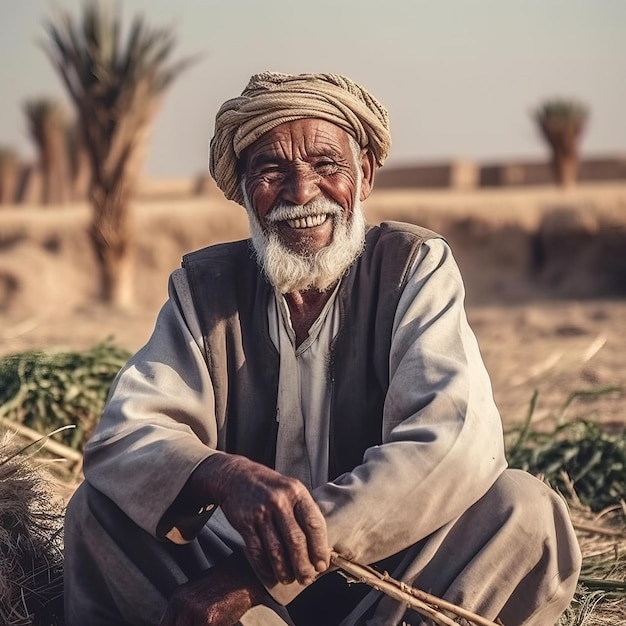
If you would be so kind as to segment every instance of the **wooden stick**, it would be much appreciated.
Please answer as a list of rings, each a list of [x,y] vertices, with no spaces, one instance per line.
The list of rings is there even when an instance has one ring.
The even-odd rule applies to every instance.
[[[479,626],[498,626],[498,624],[437,597],[415,588],[393,578],[387,573],[381,573],[370,567],[355,563],[332,551],[331,556],[331,563],[348,574],[357,582],[364,583],[407,605],[422,615],[427,616],[438,625],[447,626],[459,626],[455,621],[441,613],[438,609],[446,610]]]
[[[579,522],[573,522],[573,526],[576,530],[609,536],[619,537],[626,538],[626,532],[614,529],[610,529],[602,526],[590,524]]]
[[[0,423],[7,428],[14,430],[18,434],[32,441],[37,441],[41,440],[42,447],[54,454],[76,463],[82,461],[82,454],[76,450],[58,442],[53,441],[35,430],[3,417],[0,417]]]

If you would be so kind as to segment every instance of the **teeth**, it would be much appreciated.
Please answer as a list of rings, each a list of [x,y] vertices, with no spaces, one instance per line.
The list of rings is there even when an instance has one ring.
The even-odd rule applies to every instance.
[[[327,219],[327,214],[319,214],[321,215],[309,216],[305,217],[296,219],[286,220],[288,225],[292,228],[299,229],[308,228],[320,225]]]

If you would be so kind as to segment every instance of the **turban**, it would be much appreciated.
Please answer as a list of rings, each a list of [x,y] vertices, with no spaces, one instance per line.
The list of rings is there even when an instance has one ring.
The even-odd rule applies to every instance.
[[[328,121],[341,128],[354,138],[361,147],[370,149],[379,167],[383,164],[388,154],[391,143],[387,110],[371,94],[348,78],[334,74],[309,74],[291,75],[272,72],[265,72],[252,76],[241,96],[229,100],[222,105],[216,116],[214,135],[210,143],[209,171],[227,198],[243,204],[243,197],[238,183],[237,170],[237,161],[243,151],[264,134],[283,123],[306,118],[316,118]]]

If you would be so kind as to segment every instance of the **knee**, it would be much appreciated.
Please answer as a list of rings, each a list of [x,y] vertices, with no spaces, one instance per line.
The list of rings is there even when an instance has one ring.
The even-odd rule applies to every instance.
[[[568,605],[574,595],[582,561],[580,547],[564,500],[549,487],[528,473],[518,470],[507,470],[496,483],[494,497],[509,514],[503,522],[504,534],[512,540],[507,543],[507,554],[521,571],[517,586],[500,615],[503,622],[508,624],[523,623],[535,624],[554,623],[560,614]],[[522,620],[520,616],[526,616],[528,621]]]
[[[532,475],[525,471],[514,469],[509,469],[504,472],[496,482],[488,494],[493,498],[496,510],[506,511],[512,518],[530,529],[542,525],[546,520],[556,516],[568,515],[566,506],[561,497],[548,486]]]
[[[561,499],[555,492],[537,478],[525,471],[514,469],[508,469],[501,475],[492,488],[490,493],[497,502],[499,508],[507,508],[514,512],[529,518],[537,517],[542,518],[552,510],[554,506],[560,507]]]
[[[564,512],[567,516],[566,508],[563,501],[552,489],[530,474],[521,470],[506,470],[496,482],[486,496],[489,501],[489,506],[493,512],[508,524],[518,526],[523,535],[541,533],[548,523],[556,515],[560,518]]]
[[[504,522],[519,539],[519,545],[526,550],[534,546],[539,550],[549,550],[558,562],[558,570],[564,575],[580,571],[581,555],[577,538],[565,502],[555,491],[527,472],[519,470],[506,470],[495,484],[490,493],[495,510],[504,513]]]

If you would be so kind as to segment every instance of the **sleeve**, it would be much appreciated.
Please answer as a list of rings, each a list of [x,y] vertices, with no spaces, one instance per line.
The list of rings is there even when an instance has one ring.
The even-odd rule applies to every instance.
[[[460,273],[447,244],[441,238],[424,242],[395,314],[389,362],[390,376],[383,417],[383,443],[366,451],[362,465],[315,490],[313,494],[327,521],[330,546],[348,558],[364,563],[376,562],[417,542],[458,517],[486,493],[506,466],[501,420],[494,401],[490,382],[474,335],[467,322],[464,306],[464,290]]]
[[[84,471],[87,481],[117,504],[136,524],[155,536],[157,524],[201,461],[217,451],[218,443],[218,425],[215,418],[213,388],[203,355],[201,334],[198,327],[184,270],[177,270],[169,277],[169,298],[160,311],[153,334],[145,346],[131,358],[115,379],[101,419],[93,436],[84,449]]]

